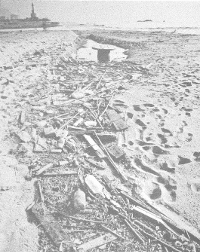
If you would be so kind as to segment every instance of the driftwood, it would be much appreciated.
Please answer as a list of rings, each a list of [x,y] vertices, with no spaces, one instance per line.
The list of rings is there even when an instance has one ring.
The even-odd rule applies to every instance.
[[[108,234],[101,236],[87,242],[78,246],[77,249],[77,251],[84,252],[95,248],[111,242],[117,239],[117,237],[112,234]]]
[[[123,180],[123,181],[127,181],[127,179],[122,173],[116,165],[110,155],[106,148],[104,146],[100,139],[96,133],[95,131],[95,134],[102,148],[105,152],[107,155],[107,157],[109,161],[118,174]]]
[[[86,222],[90,222],[100,224],[104,223],[102,222],[104,221],[95,220],[91,220],[87,219],[79,218],[65,214],[59,211],[58,213],[58,211],[56,212],[66,218],[73,219],[79,221]]]
[[[141,234],[133,228],[131,224],[128,220],[124,219],[125,224],[129,227],[134,234],[138,239],[138,240],[144,244],[145,242],[145,241]]]
[[[120,235],[119,235],[115,232],[113,231],[109,228],[103,225],[100,225],[100,227],[106,231],[110,232],[112,234],[120,239],[125,240],[125,238]]]
[[[55,218],[49,213],[41,214],[43,211],[42,204],[35,204],[32,208],[32,212],[36,218],[43,227],[45,231],[48,235],[51,240],[55,246],[59,247],[62,240],[63,240],[66,238],[63,233],[63,231],[60,226],[57,222]]]
[[[78,175],[78,172],[74,171],[64,171],[66,172],[56,173],[45,173],[41,175],[45,177],[46,176],[63,176],[74,175]]]
[[[44,196],[42,190],[41,180],[40,182],[38,179],[37,184],[39,193],[41,202],[45,203],[44,202]]]
[[[104,153],[101,149],[92,138],[92,137],[88,135],[84,135],[85,140],[88,142],[95,151],[99,157],[100,158],[104,158],[106,157]]]
[[[88,158],[84,160],[88,161],[87,162],[102,170],[103,170],[107,167],[105,165],[100,163],[101,162],[97,162],[91,159]]]
[[[55,165],[52,163],[50,163],[46,165],[42,168],[38,170],[35,174],[37,176],[41,174],[45,171],[53,167]]]

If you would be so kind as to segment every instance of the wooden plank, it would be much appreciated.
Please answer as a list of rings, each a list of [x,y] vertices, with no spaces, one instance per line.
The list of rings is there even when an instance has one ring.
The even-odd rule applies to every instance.
[[[112,109],[108,110],[107,109],[107,114],[109,118],[109,119],[113,124],[115,128],[117,131],[122,130],[124,130],[128,128],[127,124],[124,121],[120,115],[114,110],[110,110]]]
[[[102,150],[96,143],[92,138],[92,137],[88,135],[84,135],[85,140],[86,140],[95,151],[99,157],[100,158],[105,158],[106,156]]]
[[[117,237],[111,234],[107,234],[102,236],[101,236],[87,242],[78,246],[77,249],[78,251],[83,252],[87,251],[94,248],[99,247],[103,245],[111,242],[117,239]]]
[[[45,231],[53,243],[54,245],[58,247],[60,245],[61,241],[65,240],[66,238],[60,226],[57,221],[50,213],[46,213],[43,209],[41,203],[37,203],[39,204],[35,204],[32,208],[32,212],[36,218],[43,227]]]
[[[119,147],[118,146],[116,143],[113,143],[108,145],[107,144],[106,148],[108,151],[113,157],[113,158],[118,159],[120,158],[125,154],[123,150]]]

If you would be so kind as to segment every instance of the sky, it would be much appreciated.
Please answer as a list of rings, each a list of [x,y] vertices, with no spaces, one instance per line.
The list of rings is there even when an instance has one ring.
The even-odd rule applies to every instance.
[[[83,23],[114,25],[127,25],[132,24],[138,20],[150,19],[157,22],[171,22],[184,25],[185,26],[200,26],[200,1],[127,1],[85,1],[51,0],[0,0],[3,7],[9,9],[10,12],[17,14],[22,18],[30,16],[32,1],[34,2],[35,7],[35,11],[38,17],[47,17],[53,21]]]

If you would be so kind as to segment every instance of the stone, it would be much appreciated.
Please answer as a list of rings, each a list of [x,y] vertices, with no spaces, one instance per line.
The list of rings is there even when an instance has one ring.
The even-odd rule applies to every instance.
[[[85,179],[85,182],[89,189],[90,189],[92,193],[101,195],[101,196],[105,198],[105,196],[103,192],[104,191],[104,187],[100,183],[93,175],[87,175]]]
[[[52,126],[50,127],[44,128],[44,133],[45,137],[55,137],[55,130]]]
[[[75,99],[80,99],[84,97],[85,97],[85,93],[81,91],[74,91],[76,92],[72,93],[71,97]]]
[[[78,211],[80,210],[84,210],[86,206],[87,202],[86,201],[86,196],[84,192],[80,189],[78,189],[74,194],[74,209]]]
[[[17,135],[20,139],[22,142],[30,142],[31,140],[31,136],[25,131],[21,131],[17,133]]]
[[[95,121],[87,121],[83,123],[85,124],[84,125],[89,128],[90,127],[96,127],[97,126],[97,122]]]

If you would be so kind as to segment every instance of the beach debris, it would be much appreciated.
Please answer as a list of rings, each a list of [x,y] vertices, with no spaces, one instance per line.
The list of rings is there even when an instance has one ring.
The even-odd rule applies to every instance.
[[[107,112],[107,114],[111,123],[112,123],[116,130],[119,131],[124,130],[128,128],[128,126],[121,117],[115,110],[108,109]]]
[[[96,127],[97,126],[97,122],[95,121],[87,121],[83,123],[85,124],[84,125],[89,128],[94,127]]]
[[[52,163],[50,163],[41,168],[37,171],[36,171],[35,175],[38,176],[40,175],[45,171],[53,167],[55,165]]]
[[[123,150],[119,147],[118,146],[116,143],[112,143],[108,145],[107,144],[106,148],[111,156],[116,159],[118,159],[124,156],[124,154],[125,154]]]
[[[41,181],[39,180],[37,180],[36,183],[39,193],[40,198],[40,202],[43,202],[44,204],[44,195],[43,195]]]
[[[102,150],[96,143],[92,138],[90,135],[86,135],[85,133],[84,137],[85,139],[95,151],[98,157],[102,159],[106,157],[106,156]]]
[[[86,200],[86,196],[84,192],[79,188],[78,189],[74,194],[74,198],[73,201],[74,209],[78,211],[86,209],[85,208],[87,203]]]
[[[90,158],[86,158],[85,160],[89,163],[98,168],[99,169],[103,170],[106,169],[107,166],[104,160],[103,160],[100,162],[98,162]]]
[[[44,133],[45,137],[55,137],[56,133],[54,128],[51,126],[49,127],[44,128]]]
[[[89,240],[89,241],[78,246],[77,249],[78,251],[83,252],[99,247],[105,244],[107,244],[117,239],[116,235],[110,234],[106,234],[101,236],[100,236],[92,240]]]
[[[43,203],[36,203],[31,209],[31,210],[35,217],[43,227],[45,231],[53,243],[56,247],[59,247],[61,241],[65,239],[65,236],[62,229],[55,219],[49,212],[45,211],[45,214],[43,208],[43,207],[41,204]]]
[[[26,120],[26,111],[24,110],[22,110],[19,116],[19,122],[20,124],[24,124]]]
[[[105,198],[104,189],[105,191],[105,189],[99,181],[92,175],[87,175],[85,178],[85,182],[88,187],[93,194],[97,194],[100,195]]]
[[[115,163],[107,150],[101,141],[96,133],[95,134],[102,148],[105,152],[107,155],[108,156],[106,156],[108,160],[112,166],[121,178],[123,181],[127,181],[127,179],[124,174],[120,170]]]
[[[44,172],[46,173],[41,174],[41,176],[46,177],[62,176],[77,175],[78,175],[78,172],[74,171],[70,171],[69,169],[69,171],[54,173],[51,172],[51,173]]]
[[[86,93],[80,90],[73,92],[71,95],[72,98],[77,99],[81,99],[85,97]]]
[[[20,131],[16,133],[16,134],[19,138],[21,141],[26,143],[31,141],[31,137],[28,132],[24,131]]]
[[[176,182],[171,182],[171,178],[164,179],[163,174],[175,175],[175,165],[169,165],[164,161],[171,158],[171,151],[167,151],[173,147],[169,138],[173,138],[175,133],[167,128],[162,117],[171,115],[168,110],[144,100],[138,105],[130,105],[124,99],[122,92],[129,92],[129,87],[139,83],[149,76],[149,66],[129,62],[98,64],[91,62],[77,62],[68,56],[61,57],[56,50],[57,58],[53,64],[48,64],[47,82],[37,83],[28,95],[24,95],[22,106],[26,104],[20,113],[17,124],[22,134],[20,141],[25,142],[18,145],[17,154],[27,163],[31,157],[35,159],[28,168],[27,180],[36,179],[36,197],[26,210],[31,210],[52,241],[63,252],[66,244],[68,251],[72,246],[75,251],[102,250],[114,251],[123,250],[132,251],[139,250],[155,251],[163,249],[167,251],[191,251],[199,248],[197,237],[186,231],[184,226],[170,220],[162,212],[158,211],[152,200],[162,199],[166,205],[163,193],[163,187],[167,190],[168,195],[176,194]],[[154,115],[159,119],[161,134],[157,134],[159,142],[155,141],[153,133],[148,131],[150,121],[147,113]],[[144,185],[141,191],[149,195],[148,202],[141,199],[140,190],[135,189],[139,180],[140,171],[146,172],[145,176],[152,180],[148,184],[144,178]],[[198,181],[190,184],[191,192],[200,193]],[[34,144],[32,157],[22,150],[21,145],[30,146],[30,153]],[[34,60],[26,69],[37,68],[38,63]],[[133,155],[130,159],[126,150],[131,146]],[[160,169],[155,168],[155,159],[159,163],[162,158]],[[188,161],[179,156],[179,165]],[[194,157],[196,162],[200,156],[199,152],[195,152]],[[182,109],[190,113],[192,108]],[[135,137],[132,129],[139,133]],[[134,243],[129,237],[139,241]],[[189,94],[189,89],[183,89]],[[26,137],[26,133],[30,134],[30,137]],[[189,244],[196,244],[191,248]],[[55,214],[60,218],[54,218]],[[192,230],[189,225],[188,231]],[[158,155],[169,155],[164,157]]]

